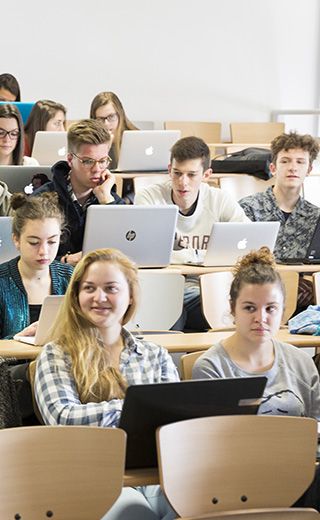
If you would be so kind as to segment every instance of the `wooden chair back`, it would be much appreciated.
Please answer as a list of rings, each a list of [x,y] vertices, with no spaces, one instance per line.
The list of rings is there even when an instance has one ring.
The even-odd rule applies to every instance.
[[[32,518],[32,520],[41,520],[47,517],[60,518],[67,520],[98,520],[108,511],[120,494],[123,481],[126,443],[126,435],[123,430],[114,428],[103,428],[83,426],[35,426],[0,430],[0,456],[1,460],[0,477],[1,481],[0,492],[0,518]]]
[[[149,175],[141,176],[135,176],[133,180],[134,190],[135,195],[137,192],[154,184],[158,184],[162,182],[165,182],[170,179],[168,174],[150,174]]]
[[[207,143],[216,143],[221,142],[221,122],[209,122],[187,121],[167,121],[163,124],[166,130],[181,130],[181,137],[195,136],[203,139]]]
[[[180,357],[180,369],[181,379],[184,380],[188,380],[192,379],[192,372],[193,366],[197,359],[205,352],[207,351],[204,350],[202,351],[193,352],[185,354]]]
[[[221,177],[219,181],[220,188],[226,190],[235,200],[239,200],[244,197],[260,192],[266,191],[268,187],[274,185],[274,179],[264,180],[258,178],[251,175],[243,174],[239,174],[228,177]]]
[[[267,144],[271,142],[274,138],[281,134],[285,131],[285,127],[284,123],[278,122],[248,122],[244,123],[231,123],[230,125],[231,141],[234,143],[260,143]]]
[[[207,515],[195,516],[190,517],[180,520],[319,520],[320,516],[318,511],[310,508],[270,508],[266,509],[260,509],[225,512],[215,513]]]
[[[313,174],[315,175],[310,175],[305,178],[304,180],[303,187],[302,191],[304,199],[317,206],[320,206],[320,175],[317,175]]]

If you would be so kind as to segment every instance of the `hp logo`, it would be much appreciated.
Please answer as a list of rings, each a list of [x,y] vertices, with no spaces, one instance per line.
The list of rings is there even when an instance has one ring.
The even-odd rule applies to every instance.
[[[136,232],[132,230],[129,230],[126,234],[126,236],[125,234],[127,240],[129,241],[133,241],[136,237]]]

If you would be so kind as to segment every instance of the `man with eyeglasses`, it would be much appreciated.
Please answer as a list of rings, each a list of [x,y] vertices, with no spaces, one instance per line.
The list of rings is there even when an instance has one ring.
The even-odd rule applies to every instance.
[[[115,182],[115,176],[108,169],[110,162],[109,152],[112,142],[111,134],[100,121],[89,119],[73,124],[68,130],[68,148],[67,161],[60,161],[53,165],[52,169],[53,175],[53,180],[47,183],[35,191],[34,196],[47,191],[57,191],[60,204],[64,211],[67,223],[67,232],[66,241],[62,242],[58,253],[61,257],[61,261],[73,265],[80,261],[87,207],[93,204],[123,204],[124,202],[113,189]]]

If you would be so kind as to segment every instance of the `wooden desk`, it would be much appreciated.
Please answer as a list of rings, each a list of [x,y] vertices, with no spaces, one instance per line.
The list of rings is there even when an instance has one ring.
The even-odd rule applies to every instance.
[[[199,266],[184,264],[170,264],[170,269],[174,269],[178,270],[181,274],[186,275],[198,275],[213,272],[229,271],[233,269],[234,266],[213,266],[209,267]],[[312,273],[320,271],[320,264],[309,264],[295,265],[277,264],[277,269],[280,271],[291,271],[307,273]]]
[[[17,341],[13,340],[0,340],[0,356],[6,358],[10,357],[14,357],[18,359],[35,359],[40,352],[42,347],[31,345]]]

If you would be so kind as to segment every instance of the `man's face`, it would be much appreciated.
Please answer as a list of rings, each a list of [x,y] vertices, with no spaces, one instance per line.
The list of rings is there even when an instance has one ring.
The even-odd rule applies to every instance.
[[[99,144],[100,145],[88,144],[81,144],[76,154],[68,153],[67,159],[71,170],[70,177],[71,175],[71,182],[74,190],[81,193],[95,188],[101,181],[102,177],[102,173],[106,170],[107,166],[103,167],[97,163],[89,167],[81,161],[85,161],[87,159],[92,159],[96,161],[100,161],[108,157],[110,147],[109,143]]]
[[[207,181],[212,171],[209,169],[204,172],[203,166],[201,158],[187,160],[182,162],[177,162],[174,158],[168,168],[172,183],[172,195],[174,203],[178,205],[181,211],[185,211],[189,209],[196,200],[199,192],[200,185],[202,181]]]
[[[306,176],[310,173],[311,169],[309,152],[298,148],[294,148],[287,151],[283,150],[279,152],[276,160],[276,164],[271,163],[270,170],[276,177],[276,186],[286,189],[295,188],[300,189]]]

